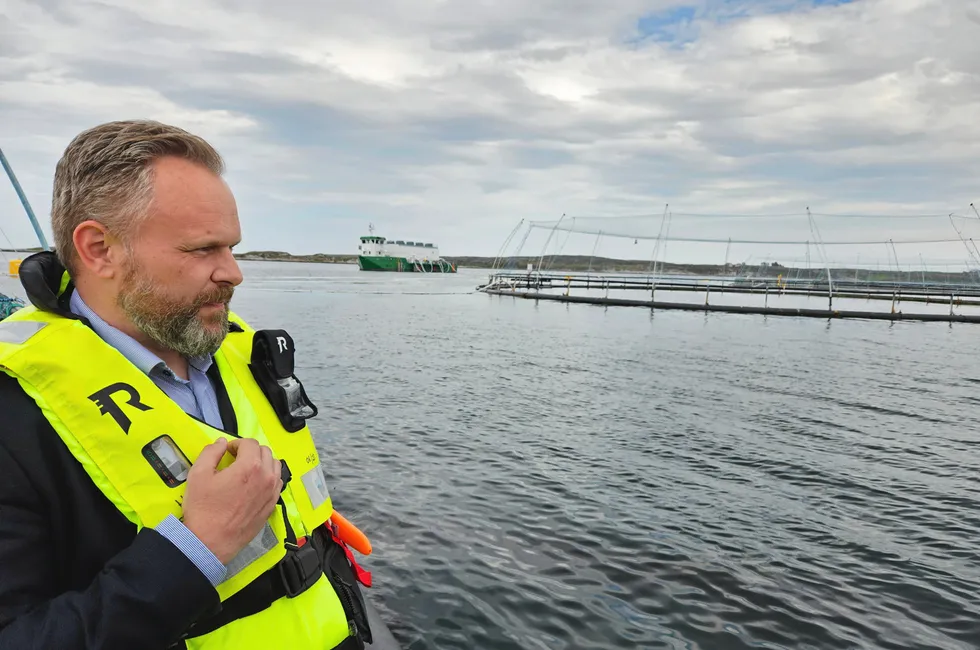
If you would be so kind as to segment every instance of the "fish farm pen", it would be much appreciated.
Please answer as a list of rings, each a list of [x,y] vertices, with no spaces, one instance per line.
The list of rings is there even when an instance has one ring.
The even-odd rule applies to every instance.
[[[964,214],[894,215],[815,214],[745,215],[672,214],[617,217],[563,217],[557,221],[530,221],[514,252],[505,252],[525,221],[512,231],[498,255],[486,283],[476,289],[490,295],[592,305],[832,319],[898,320],[980,323],[980,252],[973,238],[980,235],[980,217],[972,203]],[[592,254],[563,254],[574,235],[587,235]],[[540,254],[524,254],[529,239],[536,231],[547,236]],[[641,241],[652,246],[650,257],[624,259],[622,252],[641,250]],[[600,246],[611,248],[621,253],[612,257],[597,257]],[[668,243],[675,259],[667,261]],[[821,237],[821,226],[831,237]]]

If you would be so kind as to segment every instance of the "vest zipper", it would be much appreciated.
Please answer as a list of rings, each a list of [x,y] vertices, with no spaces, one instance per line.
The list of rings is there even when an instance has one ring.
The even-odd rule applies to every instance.
[[[356,622],[358,617],[359,608],[355,605],[355,599],[352,593],[351,588],[336,572],[331,569],[326,572],[328,580],[331,584],[338,595],[345,613],[348,618],[349,629],[352,637],[357,638],[360,632]]]

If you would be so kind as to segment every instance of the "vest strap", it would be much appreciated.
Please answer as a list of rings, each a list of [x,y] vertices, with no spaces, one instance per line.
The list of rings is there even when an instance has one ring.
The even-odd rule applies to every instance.
[[[372,580],[371,573],[363,569],[356,561],[353,552],[347,544],[339,535],[334,524],[327,522],[324,526],[330,534],[334,542],[343,550],[357,581],[369,588],[372,586]]]
[[[280,562],[222,603],[220,611],[194,624],[180,638],[187,639],[205,635],[236,620],[260,612],[284,596],[292,598],[304,592],[324,576],[333,586],[341,600],[353,634],[334,650],[362,650],[365,642],[372,643],[372,637],[365,607],[359,589],[345,581],[337,568],[345,568],[349,572],[354,572],[350,566],[338,567],[338,562],[347,565],[346,548],[342,554],[337,552],[338,548],[343,549],[327,530],[321,526],[311,536],[298,541],[297,545],[287,544],[287,553]]]
[[[238,619],[243,618],[262,611],[283,596],[295,597],[313,585],[323,573],[317,552],[309,543],[298,549],[287,547],[286,556],[275,566],[268,570],[222,604],[219,612],[194,624],[189,630],[182,635],[184,639],[202,636]],[[303,556],[302,561],[295,558],[300,552]],[[309,564],[309,558],[312,551],[313,564]]]

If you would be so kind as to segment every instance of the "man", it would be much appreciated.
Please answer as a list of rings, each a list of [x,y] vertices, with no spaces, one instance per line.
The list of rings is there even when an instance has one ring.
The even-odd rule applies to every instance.
[[[228,309],[241,275],[231,249],[241,240],[236,203],[222,176],[223,160],[207,142],[180,129],[150,121],[104,123],[75,137],[57,164],[51,219],[56,252],[41,252],[23,261],[19,275],[32,304],[0,323],[0,589],[0,649],[187,649],[362,648],[371,638],[357,581],[363,574],[328,522],[333,508],[306,420],[317,412],[293,373],[292,338],[282,330],[254,332]]]

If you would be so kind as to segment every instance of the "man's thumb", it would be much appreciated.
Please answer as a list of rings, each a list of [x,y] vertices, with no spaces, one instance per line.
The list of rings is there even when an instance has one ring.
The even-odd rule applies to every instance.
[[[227,448],[228,442],[225,438],[221,437],[214,442],[204,447],[195,463],[195,466],[199,465],[209,470],[214,470],[223,456]]]

